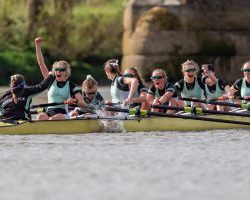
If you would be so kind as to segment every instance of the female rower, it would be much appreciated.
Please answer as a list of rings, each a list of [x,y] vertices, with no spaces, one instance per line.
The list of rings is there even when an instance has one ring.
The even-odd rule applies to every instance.
[[[129,79],[134,79],[135,78],[137,79],[139,84],[136,91],[135,92],[132,98],[128,98],[124,100],[125,104],[131,104],[132,107],[140,105],[141,109],[146,109],[147,107],[147,102],[146,98],[147,94],[147,88],[145,87],[141,77],[137,69],[133,67],[132,67],[125,70],[123,76],[123,80],[129,82]],[[129,90],[131,87],[131,83],[129,86]],[[132,83],[133,80],[131,80]]]
[[[209,81],[210,78],[210,81],[206,84],[205,85],[205,95],[208,100],[214,99],[217,100],[226,100],[227,94],[228,96],[231,92],[231,89],[227,81],[226,81],[222,79],[217,79],[215,75],[215,69],[213,65],[211,64],[204,64],[202,65],[201,66],[201,73],[203,77],[207,77]],[[225,108],[224,106],[220,106],[216,105],[208,104],[207,107],[208,110],[212,110],[216,109],[220,111],[229,110],[229,108]]]
[[[108,79],[112,81],[111,86],[111,91],[110,89],[112,100],[108,100],[106,103],[110,104],[113,103],[124,103],[126,104],[131,102],[131,100],[136,92],[139,85],[139,81],[135,78],[124,77],[120,71],[119,68],[118,60],[114,59],[112,59],[107,61],[104,65],[104,69]]]
[[[175,88],[177,92],[177,94],[183,98],[188,98],[203,99],[204,97],[205,84],[213,83],[214,85],[213,78],[208,79],[208,77],[198,77],[197,74],[199,70],[198,64],[192,60],[186,60],[182,65],[182,70],[184,78],[179,81],[175,83]],[[191,106],[191,102],[189,101],[185,101],[180,104],[183,106]],[[194,103],[194,105],[199,107],[204,108],[204,105],[200,103]],[[207,75],[210,76],[210,74]]]
[[[97,90],[98,84],[96,80],[90,75],[87,75],[86,79],[83,81],[82,86],[82,95],[84,99],[85,102],[93,108],[84,108],[78,107],[72,112],[70,114],[71,117],[77,116],[86,113],[95,113],[96,109],[99,109],[100,106],[104,105],[104,100],[102,96]]]
[[[172,106],[178,106],[178,103],[176,99],[175,100],[176,94],[175,89],[173,84],[168,81],[168,78],[166,72],[162,69],[156,69],[152,72],[151,79],[153,83],[150,87],[149,86],[147,97],[147,102],[150,104],[157,105],[168,104]],[[151,110],[154,112],[160,112],[164,111],[162,109],[158,109],[152,108]],[[170,110],[166,111],[169,113],[173,113],[176,111]]]
[[[239,92],[242,99],[250,100],[250,61],[247,61],[243,66],[241,70],[242,70],[243,74],[243,78],[238,79],[232,86],[231,88],[232,90],[232,95],[233,95],[237,92]]]
[[[47,77],[40,83],[36,85],[30,86],[26,85],[24,76],[23,76],[19,74],[12,75],[10,78],[10,89],[4,93],[0,100],[1,111],[2,113],[1,118],[3,119],[20,120],[27,120],[31,119],[30,112],[30,105],[32,101],[32,97],[38,94],[44,90],[48,88],[48,87],[55,79],[55,77],[52,72],[49,72]]]
[[[71,72],[71,69],[69,64],[65,61],[61,60],[56,62],[52,65],[52,71],[55,72],[56,78],[49,88],[48,93],[48,102],[50,103],[63,102],[67,100],[67,103],[72,104],[76,104],[80,107],[86,107],[87,105],[83,99],[83,98],[80,91],[76,86],[75,84],[68,80],[70,76]],[[48,107],[46,113],[41,113],[38,118],[40,120],[46,120],[65,119],[69,118],[67,106],[66,108],[65,105],[57,105],[59,106],[54,106]],[[44,60],[43,55],[41,50],[42,38],[36,38],[35,41],[37,59],[41,72],[45,78],[48,74],[48,69],[44,62]]]

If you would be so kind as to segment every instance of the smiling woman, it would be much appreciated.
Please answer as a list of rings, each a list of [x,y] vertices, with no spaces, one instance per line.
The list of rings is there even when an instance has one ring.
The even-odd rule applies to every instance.
[[[172,83],[169,82],[168,79],[167,75],[165,71],[161,69],[155,69],[152,73],[151,79],[152,81],[153,82],[148,91],[147,98],[148,103],[154,105],[169,104],[173,106],[177,106],[177,101],[175,100],[176,94],[175,89]],[[152,108],[152,111],[155,112],[164,111],[158,109]],[[167,111],[172,113],[175,111]]]
[[[209,76],[203,76],[205,77],[198,76],[199,66],[195,61],[191,60],[188,60],[181,64],[182,67],[183,79],[175,83],[175,88],[179,97],[188,98],[204,99],[205,97],[204,91],[205,89],[205,84],[215,84],[214,80],[209,78],[207,77]],[[180,106],[191,106],[191,102],[190,101],[187,101],[183,102],[179,102]],[[206,106],[200,103],[195,103],[196,106],[203,108]]]
[[[230,95],[232,95],[238,91],[240,92],[241,98],[243,98],[249,100],[250,98],[250,61],[247,61],[243,66],[241,70],[243,74],[243,77],[239,79],[235,82],[231,88],[233,94]]]
[[[61,61],[56,61],[52,66],[52,71],[54,71],[56,78],[50,86],[48,92],[48,103],[52,103],[68,101],[69,104],[76,104],[80,107],[86,107],[87,105],[82,96],[79,89],[77,88],[75,84],[68,80],[71,74],[71,69],[69,63],[63,60]],[[56,106],[49,106],[45,113],[39,114],[38,119],[41,120],[46,120],[51,119],[49,120],[65,119],[69,118],[68,112],[68,108],[63,105]],[[47,76],[48,72],[48,69],[44,62],[44,60],[41,49],[42,38],[36,38],[35,40],[37,59],[39,66],[43,76]]]

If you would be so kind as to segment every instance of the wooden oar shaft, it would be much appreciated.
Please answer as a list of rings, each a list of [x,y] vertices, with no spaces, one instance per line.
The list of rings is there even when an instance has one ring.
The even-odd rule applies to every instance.
[[[32,105],[31,104],[30,109],[39,108],[39,107],[42,108],[43,107],[54,106],[66,104],[63,102],[59,102],[57,103],[48,103],[42,104]]]
[[[110,111],[116,112],[120,112],[129,113],[130,112],[129,109],[126,109],[114,107],[105,107],[105,110]]]
[[[198,102],[208,104],[217,105],[226,106],[233,107],[242,108],[242,104],[233,103],[225,102],[221,102],[210,100],[193,99],[191,99],[193,98],[182,98],[182,97],[178,99],[186,101]]]
[[[235,116],[250,117],[250,113],[241,113],[231,112],[223,111],[209,110],[193,107],[195,108],[189,107],[176,107],[165,105],[151,105],[152,108],[166,109],[171,110],[182,111],[193,114],[198,114],[202,113],[207,114],[217,114],[224,115]]]
[[[151,116],[167,117],[172,118],[176,118],[187,119],[203,121],[217,122],[233,124],[237,124],[246,125],[250,126],[250,122],[239,121],[231,120],[219,119],[203,117],[194,115],[190,116],[186,115],[172,114],[156,112],[153,112],[144,110],[130,109],[126,109],[110,107],[106,107],[105,109],[109,111],[119,112],[123,112],[131,114],[138,114],[136,113],[142,114],[142,116],[148,115]]]
[[[183,107],[177,107],[165,105],[151,105],[152,108],[166,109],[169,110],[184,111],[185,111],[185,108]]]

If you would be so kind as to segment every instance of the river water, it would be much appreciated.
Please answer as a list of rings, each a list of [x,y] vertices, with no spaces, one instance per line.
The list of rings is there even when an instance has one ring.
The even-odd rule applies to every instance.
[[[0,200],[6,200],[116,200],[211,200],[248,200],[250,196],[250,135],[249,130],[234,130],[218,131],[202,132],[176,132],[124,133],[100,133],[68,135],[0,135]]]
[[[197,199],[208,200],[244,200],[248,200],[250,196],[250,135],[248,130],[230,130],[226,131],[184,132],[118,133],[101,133],[70,135],[29,135],[25,136],[15,135],[0,135],[0,200],[18,199],[23,200],[56,200],[80,200],[84,199],[93,200],[136,200],[140,199],[147,200],[180,200],[184,199],[191,200]]]

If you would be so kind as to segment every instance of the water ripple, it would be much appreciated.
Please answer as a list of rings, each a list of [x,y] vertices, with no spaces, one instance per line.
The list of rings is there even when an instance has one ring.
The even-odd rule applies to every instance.
[[[25,136],[5,135],[0,135],[0,189],[1,199],[13,199],[38,200],[42,199],[79,200],[85,199],[102,200],[133,200],[141,199],[146,200],[187,199],[220,200],[249,199],[250,193],[250,160],[249,156],[250,148],[250,135],[248,130],[228,130],[226,131],[186,132],[116,133],[105,133],[70,135],[29,135]]]

